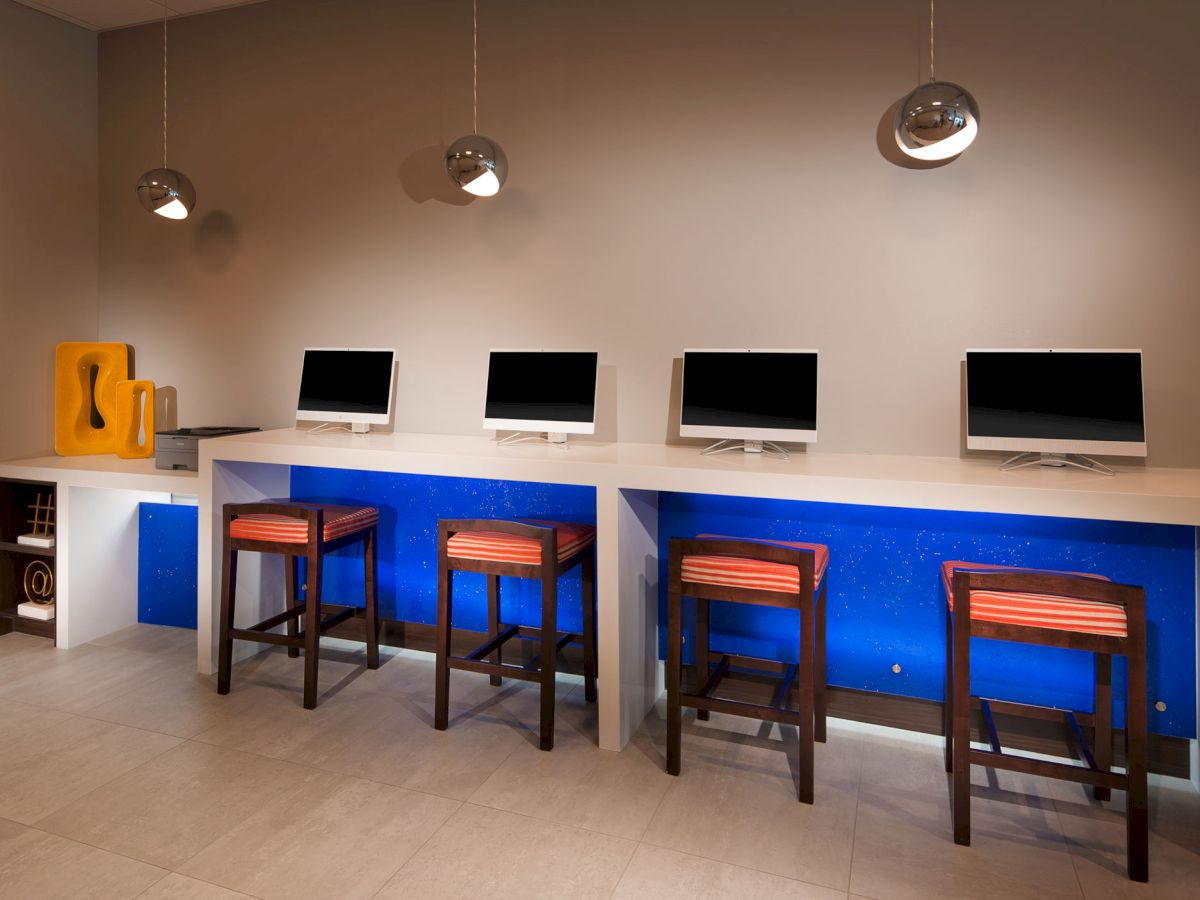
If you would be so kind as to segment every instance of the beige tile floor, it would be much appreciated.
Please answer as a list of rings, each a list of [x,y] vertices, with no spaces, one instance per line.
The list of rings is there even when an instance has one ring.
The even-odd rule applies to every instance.
[[[561,681],[556,750],[537,750],[537,691],[517,681],[493,689],[483,677],[454,673],[450,731],[432,731],[432,663],[424,654],[385,651],[385,665],[370,673],[353,645],[331,643],[321,667],[322,703],[314,712],[300,708],[301,663],[275,651],[240,664],[231,696],[218,697],[211,680],[194,675],[194,632],[139,626],[73,651],[55,651],[41,638],[0,635],[0,898],[397,898],[401,897],[708,898],[1196,897],[1200,877],[1200,797],[1187,781],[1152,779],[1151,884],[1138,886],[1125,880],[1122,795],[1104,807],[1089,800],[1081,787],[1008,773],[974,772],[974,846],[961,848],[951,842],[946,782],[938,739],[835,721],[816,757],[816,805],[794,801],[794,730],[716,715],[707,724],[685,719],[683,774],[677,779],[664,774],[662,710],[654,713],[622,754],[596,749],[596,714],[574,679]]]

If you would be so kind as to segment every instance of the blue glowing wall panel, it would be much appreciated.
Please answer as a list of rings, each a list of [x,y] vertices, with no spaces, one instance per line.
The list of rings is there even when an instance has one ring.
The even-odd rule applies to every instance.
[[[1184,737],[1196,736],[1195,623],[1196,584],[1195,529],[1184,527],[992,514],[964,513],[692,495],[662,494],[659,519],[661,607],[665,626],[666,552],[669,538],[703,533],[810,541],[829,545],[827,632],[829,682],[834,685],[940,700],[943,692],[945,607],[939,565],[947,559],[1093,572],[1147,588],[1150,726],[1153,732]],[[972,649],[973,692],[1015,701],[1091,710],[1092,659],[1079,651],[976,640]],[[711,617],[714,650],[793,661],[798,655],[798,612],[713,603]],[[1114,664],[1114,697],[1124,697],[1124,662]],[[685,632],[691,632],[693,611],[684,606]],[[1168,705],[1162,713],[1152,707],[1159,699]],[[1123,722],[1124,704],[1118,701],[1118,722]]]
[[[380,512],[378,568],[378,597],[381,617],[430,624],[436,623],[437,561],[437,525],[439,518],[538,518],[595,524],[595,490],[590,487],[424,476],[317,468],[292,467],[290,496],[378,508]],[[331,553],[325,563],[323,591],[328,601],[362,606],[362,553],[360,544]],[[480,631],[486,630],[486,576],[470,573],[455,574],[453,626]],[[504,578],[501,586],[502,619],[507,623],[540,625],[540,598],[535,581]],[[578,567],[559,580],[559,628],[578,632],[582,627],[581,586]]]
[[[138,622],[195,629],[197,625],[197,566],[198,510],[195,506],[141,503],[139,507],[138,598]]]

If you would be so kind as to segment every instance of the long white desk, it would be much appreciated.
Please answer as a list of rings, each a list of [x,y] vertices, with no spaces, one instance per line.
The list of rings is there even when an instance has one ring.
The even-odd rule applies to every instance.
[[[56,646],[66,650],[137,622],[138,507],[141,502],[170,503],[173,495],[196,495],[199,483],[197,472],[155,470],[153,459],[126,460],[108,455],[18,459],[0,463],[0,477],[56,484],[57,488],[56,531]]]
[[[567,448],[534,444],[499,446],[489,437],[412,434],[309,434],[292,428],[201,441],[198,663],[201,673],[212,673],[215,663],[215,625],[219,600],[222,504],[288,494],[291,466],[300,466],[594,486],[596,493],[598,540],[600,746],[620,750],[658,695],[657,628],[658,588],[658,492],[679,492],[913,508],[971,511],[1200,526],[1200,470],[1122,467],[1114,478],[1071,469],[1033,468],[1000,473],[996,458],[976,459],[797,453],[788,461],[750,453],[702,457],[695,447],[574,442]],[[259,608],[239,603],[239,620],[256,621],[282,609],[282,573],[271,571],[266,579],[250,558],[239,567],[240,597],[261,596]]]

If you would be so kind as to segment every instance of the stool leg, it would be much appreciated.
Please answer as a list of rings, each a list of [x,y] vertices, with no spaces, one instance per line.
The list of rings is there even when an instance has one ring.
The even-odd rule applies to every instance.
[[[488,631],[489,639],[494,639],[501,633],[500,606],[500,580],[498,575],[487,575],[488,615]],[[502,663],[502,649],[498,646],[494,652],[490,661],[498,665]],[[502,682],[502,677],[498,675],[490,675],[490,682],[491,686],[500,686]]]
[[[799,779],[798,798],[800,802],[810,804],[814,802],[814,690],[815,667],[814,650],[815,622],[813,596],[811,590],[804,590],[802,594],[800,609],[800,660],[798,665],[800,718],[798,748],[798,763]]]
[[[449,662],[451,641],[452,589],[453,572],[444,565],[444,546],[443,559],[439,571],[436,646],[435,689],[435,708],[434,727],[438,730],[446,730],[448,726]]]
[[[827,739],[826,726],[828,697],[827,692],[826,637],[826,586],[823,580],[821,590],[815,608],[814,661],[814,678],[815,722],[814,737],[817,742],[825,743]]]
[[[304,656],[304,698],[303,705],[305,709],[315,709],[317,702],[319,647],[321,614],[321,583],[322,559],[315,547],[311,547],[307,556],[306,575],[305,639]]]
[[[377,532],[374,527],[368,530],[364,548],[364,571],[367,659],[367,669],[379,669],[379,627],[377,603],[377,559],[376,554]]]
[[[947,610],[945,633],[946,635],[943,716],[944,744],[944,765],[946,773],[953,772],[953,725],[954,693],[952,672],[953,668],[953,615]]]
[[[1148,882],[1148,829],[1146,657],[1145,628],[1144,623],[1130,628],[1127,685],[1126,738],[1127,791],[1126,796],[1127,838],[1127,871],[1131,881]]]
[[[666,771],[672,775],[679,775],[681,766],[681,637],[681,601],[678,584],[672,580],[668,595],[668,620],[667,655],[665,676],[667,692],[667,734]]]
[[[557,629],[557,578],[553,567],[542,565],[542,599],[540,706],[540,749],[547,751],[554,749],[554,719]]]
[[[709,603],[707,599],[696,598],[696,627],[694,644],[695,648],[694,664],[698,679],[696,683],[698,689],[703,687],[707,682],[710,673],[709,640],[710,633],[709,618]],[[698,720],[710,720],[710,714],[708,710],[698,709],[696,714]]]
[[[298,576],[299,558],[293,555],[289,555],[284,558],[285,578],[285,602],[289,611],[293,610],[299,605],[298,590]],[[294,639],[298,633],[299,627],[296,617],[290,617],[286,623],[287,636]],[[287,654],[289,658],[298,658],[300,652],[298,647],[287,647]]]
[[[237,572],[237,551],[232,549],[227,526],[223,543],[222,587],[219,632],[218,657],[218,675],[217,690],[219,694],[228,694],[230,690],[232,655],[232,641],[230,634],[234,619]]]
[[[595,570],[596,562],[594,546],[584,557],[581,564],[583,615],[584,675],[586,702],[593,703],[597,700],[596,685],[596,599]]]
[[[1112,754],[1112,718],[1111,655],[1097,652],[1094,656],[1095,679],[1094,696],[1094,743],[1093,754],[1098,769],[1108,772],[1111,768]],[[1107,801],[1111,799],[1111,791],[1109,787],[1093,786],[1093,796],[1098,801]]]
[[[969,761],[971,708],[970,697],[970,629],[969,616],[959,612],[954,615],[953,632],[953,668],[952,681],[953,706],[952,717],[952,803],[954,838],[955,844],[970,846],[970,765]]]

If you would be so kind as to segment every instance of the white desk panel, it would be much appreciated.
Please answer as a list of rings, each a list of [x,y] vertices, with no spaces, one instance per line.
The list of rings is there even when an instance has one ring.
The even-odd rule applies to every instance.
[[[54,483],[57,489],[56,517],[56,647],[67,649],[137,623],[138,509],[141,502],[170,503],[172,494],[196,495],[200,484],[197,472],[161,471],[154,468],[154,459],[125,460],[112,455],[28,458],[0,463],[0,477]]]
[[[798,452],[786,461],[759,454],[700,455],[698,447],[572,441],[568,448],[533,443],[499,446],[491,437],[392,433],[309,433],[290,428],[201,441],[198,664],[202,673],[214,670],[214,627],[219,599],[221,508],[224,503],[286,494],[289,467],[298,466],[595,486],[598,535],[600,745],[608,750],[622,748],[658,694],[657,626],[657,496],[663,491],[856,504],[1188,525],[1200,525],[1200,470],[1122,466],[1114,478],[1073,469],[1035,468],[1001,473],[998,457],[972,459]],[[271,615],[277,587],[255,573],[252,578],[269,596],[246,617]]]

